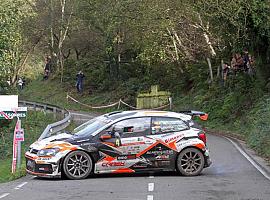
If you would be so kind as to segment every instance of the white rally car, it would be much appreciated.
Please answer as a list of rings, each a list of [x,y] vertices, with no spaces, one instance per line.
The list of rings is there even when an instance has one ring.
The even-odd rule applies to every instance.
[[[151,171],[172,171],[176,170],[183,175],[188,176],[192,176],[199,175],[204,168],[210,166],[211,162],[206,142],[206,136],[203,130],[194,127],[192,116],[199,116],[202,120],[207,120],[207,113],[190,111],[178,113],[174,112],[147,110],[134,111],[122,111],[110,113],[97,117],[83,124],[70,133],[63,133],[45,138],[32,144],[29,151],[25,152],[27,172],[36,176],[53,177],[57,177],[64,175],[71,179],[82,179],[87,177],[91,174],[108,173],[129,173]]]

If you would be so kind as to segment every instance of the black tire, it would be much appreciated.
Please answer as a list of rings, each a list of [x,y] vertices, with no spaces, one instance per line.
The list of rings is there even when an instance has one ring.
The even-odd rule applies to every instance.
[[[189,147],[180,152],[177,158],[177,162],[176,163],[177,169],[182,175],[187,176],[196,176],[200,174],[204,167],[205,161],[204,157],[201,151],[195,148],[191,147]]]
[[[92,171],[93,167],[93,162],[91,158],[86,152],[80,151],[73,151],[66,156],[63,162],[63,171],[65,174],[67,178],[71,179],[75,179],[75,180],[87,178]]]

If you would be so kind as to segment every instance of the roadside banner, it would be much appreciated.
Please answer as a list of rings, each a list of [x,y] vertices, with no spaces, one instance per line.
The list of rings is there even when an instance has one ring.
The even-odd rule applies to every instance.
[[[27,107],[20,107],[15,109],[5,108],[0,108],[0,119],[7,119],[9,120],[14,118],[15,117],[23,118],[26,117]]]

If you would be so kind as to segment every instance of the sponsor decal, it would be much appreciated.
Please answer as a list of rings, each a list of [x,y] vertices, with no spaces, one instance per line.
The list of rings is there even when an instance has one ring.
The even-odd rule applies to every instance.
[[[148,166],[148,164],[144,163],[138,163],[140,164],[136,164],[131,167],[135,168],[147,168]]]
[[[161,151],[150,151],[146,152],[147,155],[151,154],[156,155],[160,155],[164,154],[171,155],[175,152],[172,150],[163,150]]]
[[[123,149],[121,149],[123,154],[127,155],[140,153],[141,149],[140,151],[140,146],[122,146],[121,148]]]
[[[142,145],[146,143],[144,142],[134,142],[132,143],[128,143],[122,144],[122,146],[126,146],[135,145]]]
[[[119,156],[118,155],[117,160],[125,160],[136,159],[136,155],[121,155],[123,156]]]
[[[165,138],[165,143],[168,143],[174,140],[176,140],[183,137],[185,135],[182,134],[180,135],[179,135],[166,139]]]
[[[109,162],[105,163],[102,163],[102,167],[110,167],[121,166],[125,166],[125,163],[123,162]]]
[[[156,155],[156,160],[169,160],[169,155],[158,155],[157,157]]]
[[[115,143],[116,147],[122,146],[121,145],[121,139],[120,138],[116,138]]]
[[[51,159],[52,158],[48,157],[40,157],[36,160],[47,161]]]
[[[41,171],[49,171],[51,169],[48,167],[42,167],[38,169]]]

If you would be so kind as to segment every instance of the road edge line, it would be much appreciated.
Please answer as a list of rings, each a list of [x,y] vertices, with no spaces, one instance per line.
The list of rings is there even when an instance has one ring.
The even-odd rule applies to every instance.
[[[9,193],[5,193],[1,195],[0,194],[0,199],[5,197],[11,194]]]
[[[254,159],[250,156],[242,149],[243,147],[239,144],[238,144],[231,139],[225,136],[222,136],[232,143],[239,152],[254,166],[264,177],[270,181],[270,175],[269,177],[268,172],[265,172],[267,171],[262,168],[264,167],[262,167],[254,161]]]
[[[17,190],[20,189],[29,182],[24,182],[20,184],[13,189]]]

